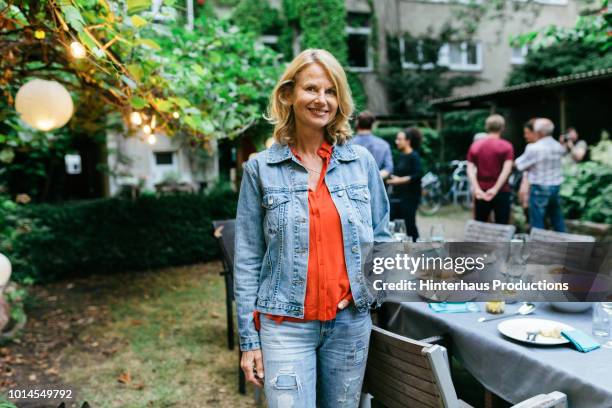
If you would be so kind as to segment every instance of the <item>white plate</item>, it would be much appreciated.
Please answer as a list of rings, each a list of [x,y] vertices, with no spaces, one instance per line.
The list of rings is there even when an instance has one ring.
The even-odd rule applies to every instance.
[[[515,340],[530,344],[545,345],[556,345],[565,344],[569,342],[565,337],[559,339],[559,338],[546,337],[541,335],[536,336],[536,341],[531,341],[527,340],[527,332],[545,330],[551,330],[557,326],[560,326],[562,330],[573,330],[573,327],[560,322],[549,320],[530,318],[519,318],[502,321],[497,327],[498,329],[503,335]]]

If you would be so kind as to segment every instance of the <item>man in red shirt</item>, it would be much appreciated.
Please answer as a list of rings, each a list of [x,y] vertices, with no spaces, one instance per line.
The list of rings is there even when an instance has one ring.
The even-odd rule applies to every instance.
[[[510,198],[510,188],[507,181],[512,169],[514,157],[514,151],[511,143],[501,138],[505,125],[505,119],[500,115],[490,115],[486,120],[485,125],[487,136],[475,142],[471,145],[467,155],[468,165],[468,174],[475,199],[475,219],[479,221],[488,222],[491,211],[494,211],[495,223],[508,225],[511,205]]]

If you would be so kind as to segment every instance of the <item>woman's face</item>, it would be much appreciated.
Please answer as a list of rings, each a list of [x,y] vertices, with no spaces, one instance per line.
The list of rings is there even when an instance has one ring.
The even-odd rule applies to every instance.
[[[399,150],[403,150],[405,147],[409,146],[410,142],[407,140],[406,135],[404,132],[398,132],[396,136],[395,143],[397,147]]]
[[[527,143],[532,143],[536,140],[536,136],[535,132],[530,129],[526,127],[524,129],[524,137]]]
[[[295,116],[296,124],[300,127],[307,128],[322,129],[335,118],[338,108],[337,92],[331,79],[321,65],[315,63],[309,65],[297,75],[291,99]]]

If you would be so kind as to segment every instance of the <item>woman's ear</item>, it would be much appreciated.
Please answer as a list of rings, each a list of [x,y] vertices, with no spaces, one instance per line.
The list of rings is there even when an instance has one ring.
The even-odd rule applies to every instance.
[[[293,81],[287,81],[280,87],[279,92],[279,99],[281,103],[285,105],[292,106],[293,104]]]

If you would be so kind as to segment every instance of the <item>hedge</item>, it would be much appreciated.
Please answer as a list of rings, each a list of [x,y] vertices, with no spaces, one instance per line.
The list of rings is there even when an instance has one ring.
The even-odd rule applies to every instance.
[[[27,267],[15,270],[15,279],[22,280],[29,277],[38,282],[51,281],[70,276],[84,276],[97,273],[111,273],[196,263],[213,259],[219,256],[218,244],[212,235],[211,220],[235,217],[237,194],[227,189],[216,189],[207,195],[195,194],[180,194],[157,197],[143,196],[134,201],[117,198],[102,199],[58,205],[31,205],[22,207],[22,216],[32,219],[36,227],[26,234],[21,234],[13,244],[13,255],[27,261]]]

